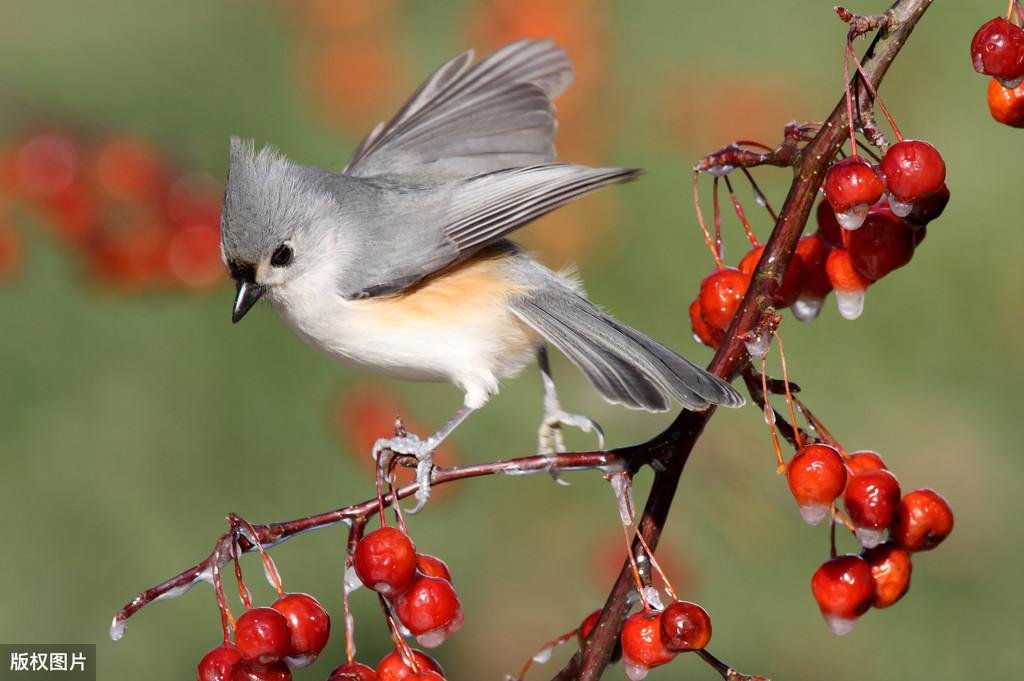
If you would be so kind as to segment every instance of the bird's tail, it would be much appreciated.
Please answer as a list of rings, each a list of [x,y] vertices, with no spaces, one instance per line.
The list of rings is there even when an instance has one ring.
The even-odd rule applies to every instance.
[[[671,397],[688,409],[699,410],[715,405],[739,407],[745,400],[732,386],[631,327],[612,318],[579,294],[557,281],[549,281],[546,285],[517,294],[508,301],[514,313],[570,359],[587,377],[604,398],[613,403],[654,412],[667,411]]]

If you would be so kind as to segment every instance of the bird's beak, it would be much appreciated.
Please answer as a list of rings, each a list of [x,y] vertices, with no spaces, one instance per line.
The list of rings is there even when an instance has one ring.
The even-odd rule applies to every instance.
[[[264,286],[255,283],[242,281],[236,281],[236,295],[232,311],[232,322],[236,323],[242,319],[245,315],[264,294],[266,290]]]

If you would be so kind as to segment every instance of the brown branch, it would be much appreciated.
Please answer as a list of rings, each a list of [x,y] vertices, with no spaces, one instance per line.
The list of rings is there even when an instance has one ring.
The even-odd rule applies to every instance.
[[[635,471],[651,459],[633,453],[628,457],[624,456],[620,449],[607,452],[568,453],[549,456],[538,455],[459,467],[434,469],[430,483],[435,486],[471,478],[501,474],[515,476],[555,471],[600,470],[606,472],[624,470]],[[214,567],[224,566],[235,554],[234,545],[242,552],[252,551],[256,546],[243,534],[228,532],[220,536],[210,555],[203,561],[183,571],[170,579],[139,594],[117,612],[112,624],[111,635],[115,640],[122,636],[127,620],[143,607],[161,598],[173,598],[183,594],[199,581],[211,581]],[[344,522],[360,525],[380,510],[377,497],[357,504],[290,521],[257,525],[252,527],[258,540],[266,548],[279,544],[298,534]],[[410,484],[384,496],[385,507],[416,493],[418,485]]]
[[[800,152],[794,163],[795,178],[741,305],[709,367],[709,371],[728,380],[734,379],[749,360],[743,339],[770,310],[770,302],[777,290],[810,214],[824,175],[850,132],[845,111],[845,98],[841,98],[820,131]],[[656,475],[642,516],[638,524],[651,549],[656,548],[684,466],[697,440],[715,410],[701,412],[683,411],[666,431],[641,447],[657,450],[656,460],[665,464],[665,469]],[[578,678],[584,681],[594,681],[600,677],[608,663],[626,613],[631,580],[628,564],[624,565],[607,599],[599,620],[584,646],[553,679],[564,681]],[[932,0],[898,0],[887,12],[888,30],[877,35],[862,60],[864,70],[876,88]]]

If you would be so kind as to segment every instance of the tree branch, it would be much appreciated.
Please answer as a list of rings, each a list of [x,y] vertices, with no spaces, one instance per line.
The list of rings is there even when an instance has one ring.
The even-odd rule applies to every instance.
[[[802,149],[793,162],[795,176],[778,219],[751,279],[751,283],[723,341],[708,368],[713,374],[732,381],[749,360],[744,341],[747,333],[758,325],[765,314],[772,313],[770,301],[777,290],[810,214],[825,173],[850,133],[843,97],[838,103],[815,137]],[[646,506],[638,525],[650,547],[656,548],[685,464],[697,440],[715,410],[700,412],[683,411],[666,431],[649,442],[639,446],[658,450],[657,460],[666,464],[665,470],[656,474]],[[554,677],[555,681],[594,681],[600,677],[609,661],[625,616],[632,577],[627,561],[623,567],[606,601],[601,617],[579,653]],[[886,13],[888,30],[877,35],[862,60],[864,70],[876,89],[890,66],[932,0],[898,0]],[[859,82],[859,73],[853,82]]]

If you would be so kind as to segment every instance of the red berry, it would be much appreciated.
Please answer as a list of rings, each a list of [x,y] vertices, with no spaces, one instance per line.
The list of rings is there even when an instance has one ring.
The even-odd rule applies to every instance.
[[[1024,31],[1002,17],[996,17],[981,26],[974,36],[971,45],[972,62],[976,71],[983,74],[992,76],[1009,85],[1016,86],[1024,75]]]
[[[409,678],[421,681],[445,681],[444,677],[440,674],[432,670],[427,670],[412,674]]]
[[[909,263],[914,252],[914,235],[915,229],[904,220],[885,208],[873,209],[861,228],[849,234],[847,248],[855,268],[867,279],[878,280],[895,270]]]
[[[291,643],[288,655],[291,668],[308,666],[314,661],[326,645],[330,632],[330,619],[328,614],[314,597],[302,593],[288,594],[274,602],[271,607],[281,613],[287,621],[291,636]]]
[[[838,636],[847,634],[853,627],[857,618],[869,609],[874,597],[874,582],[869,564],[859,556],[848,554],[833,558],[820,566],[814,573],[811,583],[812,593],[831,632]]]
[[[668,605],[661,615],[661,638],[667,648],[672,651],[681,652],[704,649],[711,639],[712,630],[710,617],[705,609],[696,603],[681,601],[677,601]]]
[[[446,563],[437,557],[426,554],[417,554],[416,566],[420,573],[426,576],[435,577],[451,582],[451,577],[450,572]]]
[[[167,248],[168,265],[171,272],[181,283],[187,286],[197,288],[207,287],[220,281],[225,270],[220,259],[220,232],[218,227],[213,225],[194,225],[179,230],[171,239]]]
[[[406,664],[400,652],[396,650],[383,657],[377,667],[376,672],[380,681],[401,681],[412,678],[415,671]],[[438,662],[431,657],[418,650],[411,650],[418,669],[424,671],[430,670],[443,675],[443,670]]]
[[[818,227],[817,233],[831,246],[840,246],[843,244],[842,235],[842,230],[835,216],[835,212],[827,200],[823,200],[819,202],[816,214],[816,220]]]
[[[145,140],[129,137],[113,138],[103,143],[95,158],[96,179],[100,189],[111,197],[121,200],[131,200],[135,199],[148,200],[156,199],[161,192],[167,188],[167,174],[159,151]]]
[[[851,157],[839,161],[831,166],[826,176],[824,187],[826,199],[833,209],[839,225],[850,230],[855,230],[862,224],[871,205],[878,201],[885,190],[885,183],[877,170],[868,162],[858,157]]]
[[[419,576],[413,582],[409,589],[393,600],[395,614],[400,621],[424,647],[431,648],[438,646],[451,634],[459,629],[463,622],[463,609],[450,582],[435,577]]]
[[[695,340],[711,348],[716,348],[719,344],[723,335],[723,332],[710,326],[704,319],[701,314],[700,298],[693,300],[689,307],[689,313],[691,325]]]
[[[800,257],[804,264],[804,276],[801,289],[797,298],[792,305],[793,316],[801,321],[811,322],[818,317],[825,298],[832,289],[832,285],[827,275],[826,266],[827,257],[832,247],[820,231],[801,238],[796,247],[796,255]],[[831,209],[826,205],[827,211],[831,214]]]
[[[787,465],[787,478],[790,489],[799,507],[801,516],[808,524],[817,525],[826,517],[834,500],[842,493],[846,485],[847,477],[846,467],[838,450],[828,444],[817,443],[803,446]]]
[[[576,632],[581,643],[589,636],[594,627],[595,627],[602,612],[602,609],[597,609],[590,614],[583,620]]]
[[[284,662],[279,661],[268,666],[257,666],[251,665],[243,661],[235,669],[233,681],[292,681],[292,676],[290,670]]]
[[[873,470],[888,470],[879,454],[873,451],[864,450],[851,453],[846,462],[847,467],[851,476]]]
[[[886,608],[897,602],[909,589],[912,567],[911,556],[907,551],[892,542],[887,542],[865,551],[862,555],[869,565],[875,585],[875,593],[872,605],[877,608]]]
[[[705,277],[701,283],[699,296],[701,316],[712,328],[725,331],[728,327],[740,304],[749,284],[749,278],[738,269],[727,267],[714,271]]]
[[[928,142],[905,140],[890,147],[883,158],[881,167],[886,179],[886,183],[890,196],[903,203],[908,203],[939,190],[944,183],[946,171],[945,163],[937,149]]]
[[[830,251],[826,261],[826,273],[836,293],[837,304],[841,315],[846,319],[857,319],[863,311],[865,292],[871,281],[862,275],[855,267],[849,252],[845,248],[837,247]]]
[[[912,210],[907,217],[907,221],[918,227],[915,246],[923,239],[921,228],[941,216],[950,199],[950,192],[948,186],[944,183],[940,189],[914,202]]]
[[[988,85],[987,101],[990,113],[995,120],[1008,126],[1016,128],[1024,128],[1024,85],[1019,85],[1013,88],[1006,88],[998,80],[994,79]]]
[[[622,627],[621,636],[623,659],[627,674],[632,681],[638,681],[644,677],[649,669],[668,663],[675,657],[676,653],[668,649],[662,640],[661,613],[650,613],[642,611],[628,617]]]
[[[269,665],[282,659],[289,654],[291,636],[286,618],[279,611],[266,607],[261,607],[248,610],[238,619],[235,635],[235,643],[244,661],[258,665]]]
[[[202,659],[197,668],[196,681],[232,681],[235,669],[241,662],[241,655],[233,645],[220,645],[209,651]]]
[[[844,496],[844,503],[850,519],[855,527],[857,536],[863,546],[870,548],[881,543],[885,532],[893,522],[900,502],[900,488],[896,477],[887,470],[878,469],[860,473],[850,478]]]
[[[394,596],[403,592],[411,585],[416,573],[416,553],[410,538],[399,529],[391,527],[383,527],[365,536],[357,545],[354,555],[354,566],[357,574],[364,585],[382,594]]]
[[[378,681],[378,674],[374,669],[361,663],[354,662],[343,664],[335,668],[329,677],[327,681]]]
[[[948,502],[938,493],[930,489],[922,489],[913,491],[904,496],[898,509],[892,531],[893,539],[905,548],[911,551],[929,550],[937,546],[951,533],[954,523],[954,517]]]
[[[54,132],[33,135],[27,139],[15,155],[13,180],[17,189],[30,198],[47,200],[60,195],[70,188],[80,176],[81,164],[81,152],[79,142],[67,134]]]
[[[774,307],[781,308],[787,307],[793,303],[801,291],[805,275],[805,265],[799,254],[794,254],[784,275],[781,283],[773,298]],[[753,273],[760,259],[765,247],[763,245],[753,249],[745,255],[739,264],[739,269],[749,279]]]

